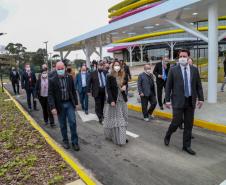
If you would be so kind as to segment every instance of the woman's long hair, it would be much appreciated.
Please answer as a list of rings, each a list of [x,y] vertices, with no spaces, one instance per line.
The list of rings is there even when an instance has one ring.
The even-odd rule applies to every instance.
[[[124,68],[120,62],[118,61],[114,61],[111,66],[110,72],[111,71],[110,75],[116,78],[118,76],[120,80],[120,85],[123,86],[124,84],[125,75]],[[114,67],[116,63],[118,63],[121,69],[120,70],[118,73],[114,70]]]

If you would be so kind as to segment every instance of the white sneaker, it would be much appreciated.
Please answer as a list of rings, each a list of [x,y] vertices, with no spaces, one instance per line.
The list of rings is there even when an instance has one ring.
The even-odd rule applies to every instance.
[[[155,116],[154,115],[150,115],[150,119],[155,119]]]
[[[149,120],[149,118],[144,118],[144,121],[148,122]]]

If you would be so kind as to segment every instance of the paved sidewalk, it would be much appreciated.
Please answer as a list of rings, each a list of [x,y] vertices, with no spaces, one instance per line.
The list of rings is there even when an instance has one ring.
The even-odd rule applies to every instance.
[[[207,83],[205,82],[203,82],[203,87],[205,99],[205,101],[204,105],[201,110],[197,109],[195,115],[195,119],[198,119],[210,122],[226,125],[226,92],[220,92],[220,90],[221,84],[218,84],[218,102],[217,104],[213,104],[207,103]],[[137,91],[137,82],[132,82],[134,83],[130,83],[129,87],[133,89],[134,96],[129,98],[129,102],[128,103],[135,105],[140,105],[140,104],[137,100],[138,96],[139,98]],[[171,113],[172,110],[166,109],[165,108],[163,112],[167,112]],[[159,109],[158,105],[157,108],[158,109]]]

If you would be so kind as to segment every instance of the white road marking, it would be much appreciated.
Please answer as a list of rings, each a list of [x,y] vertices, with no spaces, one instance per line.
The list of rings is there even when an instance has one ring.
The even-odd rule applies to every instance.
[[[8,83],[3,83],[3,85],[6,85]]]
[[[96,115],[96,114],[89,113],[87,116],[83,111],[77,111],[78,115],[79,115],[83,122],[94,121],[98,121],[99,120],[97,116]],[[130,136],[134,138],[138,138],[140,136],[136,134],[129,131],[126,131],[126,133],[129,137]]]
[[[138,138],[140,136],[129,131],[126,131],[126,133],[129,137],[130,136],[134,138]]]
[[[83,111],[77,111],[78,115],[79,115],[83,122],[94,121],[98,121],[99,120],[97,116],[96,115],[96,114],[89,113],[87,116]]]
[[[219,185],[226,185],[226,180],[224,181]]]

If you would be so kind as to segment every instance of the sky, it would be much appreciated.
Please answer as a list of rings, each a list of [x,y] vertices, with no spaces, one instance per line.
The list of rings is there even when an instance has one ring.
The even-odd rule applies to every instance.
[[[0,45],[6,45],[11,42],[16,43],[18,42],[23,44],[30,51],[35,51],[39,48],[44,48],[43,41],[48,41],[48,52],[52,52],[53,46],[67,40],[102,26],[108,24],[108,8],[123,0],[0,0],[0,32],[6,32],[7,34],[0,37]],[[82,52],[71,53],[70,58],[85,58]],[[95,59],[98,57],[94,55],[91,59]],[[109,54],[104,51],[105,56]]]

